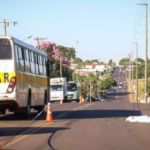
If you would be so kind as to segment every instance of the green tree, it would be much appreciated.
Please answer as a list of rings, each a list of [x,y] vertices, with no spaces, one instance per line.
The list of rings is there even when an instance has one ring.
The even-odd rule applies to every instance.
[[[116,86],[117,84],[117,82],[110,77],[108,77],[103,81],[98,78],[97,75],[93,74],[94,73],[89,73],[88,76],[82,75],[80,75],[73,73],[73,80],[77,82],[78,80],[78,76],[79,78],[79,82],[81,83],[83,96],[85,98],[88,94],[90,91],[90,80],[91,82],[91,88],[92,86],[91,91],[93,93],[91,93],[93,97],[98,97],[98,91],[100,91],[102,89],[105,90],[108,88],[110,88],[112,86]],[[101,88],[100,90],[100,86]]]
[[[75,49],[71,47],[67,47],[60,45],[56,46],[56,48],[60,50],[61,54],[61,57],[66,58],[64,59],[70,60],[75,58]]]
[[[111,66],[113,62],[112,58],[111,60],[110,58],[108,65],[110,65]]]
[[[74,57],[74,63],[77,64],[79,63],[77,62],[82,62],[84,61],[80,58],[76,57],[75,59]]]
[[[78,65],[78,67],[82,67],[84,63],[83,63],[82,59],[81,59],[77,57],[75,58],[74,59],[74,63]]]
[[[101,64],[105,63],[101,61],[100,63],[103,63]]]
[[[84,65],[90,65],[92,62],[90,60],[86,60],[84,63],[86,64]]]
[[[129,61],[129,58],[124,58],[120,60],[119,65],[124,66],[128,65],[125,63]]]
[[[141,58],[138,58],[134,60],[136,61],[134,62],[138,61],[136,62],[144,63],[145,61]]]
[[[98,59],[95,59],[91,60],[91,63],[99,63],[99,60]]]
[[[145,77],[145,63],[142,63],[138,65],[138,79],[146,78]],[[136,78],[136,68],[134,68],[133,71],[133,76],[135,80]],[[148,63],[148,78],[150,75],[150,63]],[[126,74],[127,77],[129,77],[129,70]],[[132,71],[132,70],[131,69],[131,71]]]
[[[76,57],[76,53],[74,48],[73,47],[69,47],[67,48],[68,50],[68,56],[67,56],[69,60],[72,59],[74,59]]]
[[[108,77],[103,81],[102,82],[102,89],[104,89],[104,90],[109,88],[113,86],[116,86],[117,84],[117,82],[110,77]]]

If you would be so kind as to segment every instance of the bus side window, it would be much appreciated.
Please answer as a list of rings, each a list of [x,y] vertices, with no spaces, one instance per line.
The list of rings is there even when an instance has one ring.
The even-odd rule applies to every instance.
[[[46,59],[47,58],[43,57],[43,73],[45,77],[46,75]]]
[[[30,60],[31,68],[31,73],[35,74],[35,64],[33,52],[30,52],[30,58],[29,56]]]
[[[43,71],[42,60],[42,56],[40,55],[38,55],[38,59],[39,69],[39,74],[42,75],[43,75]]]
[[[19,69],[20,71],[24,71],[24,60],[23,49],[18,46],[18,50],[19,58]]]
[[[19,70],[19,66],[18,53],[18,47],[19,46],[15,45],[15,58],[16,62],[15,60],[16,64],[16,70],[18,71]]]
[[[25,59],[25,70],[26,72],[30,72],[30,66],[29,57],[29,53],[27,49],[25,51],[24,49]]]
[[[35,62],[36,74],[39,74],[38,62],[37,58],[37,54],[36,53],[34,54],[35,58]]]

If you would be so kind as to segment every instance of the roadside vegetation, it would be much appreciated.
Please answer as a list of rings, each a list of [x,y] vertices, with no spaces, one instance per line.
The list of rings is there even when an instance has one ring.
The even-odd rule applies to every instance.
[[[100,91],[103,95],[105,92],[105,90],[113,86],[116,86],[117,84],[115,80],[113,80],[111,76],[113,72],[115,64],[112,59],[110,59],[108,64],[110,67],[104,72],[100,73],[100,76],[104,78],[104,80],[99,79],[98,76],[91,73],[90,72],[88,76],[76,74],[75,75],[74,70],[73,70],[69,68],[70,63],[69,65],[70,60],[73,60],[76,65],[77,63],[78,67],[82,67],[85,65],[89,65],[94,63],[98,63],[101,64],[105,62],[100,62],[100,59],[86,60],[84,61],[80,58],[76,57],[75,53],[75,49],[72,47],[67,47],[60,45],[56,45],[56,43],[52,42],[44,41],[40,43],[40,49],[41,49],[46,52],[47,52],[49,61],[52,65],[52,70],[50,74],[50,77],[60,77],[60,59],[62,59],[62,77],[66,77],[67,79],[67,81],[74,81],[78,82],[79,81],[82,87],[82,90],[83,96],[86,100],[90,91],[90,84],[91,86],[91,94],[94,99],[99,97],[99,93]]]
[[[142,58],[138,58],[137,60],[135,59],[133,63],[134,67],[133,72],[133,77],[134,79],[133,84],[135,87],[136,89],[136,70],[135,66],[136,64],[136,60],[138,63],[138,95],[139,99],[144,99],[144,94],[145,78],[145,62]],[[148,59],[148,93],[150,96],[150,59]],[[129,66],[124,63],[130,60],[126,58],[125,58],[124,58],[120,60],[119,64],[126,68]],[[127,79],[129,80],[129,71],[127,71],[126,74]],[[132,74],[132,68],[131,70],[131,76]]]
[[[94,99],[99,97],[99,92],[101,92],[101,94],[105,94],[105,90],[106,90],[113,86],[117,86],[117,82],[110,77],[109,76],[104,79],[105,80],[100,80],[97,76],[97,75],[92,74],[94,73],[89,73],[89,75],[87,76],[83,75],[73,74],[73,81],[79,82],[77,81],[79,81],[82,87],[82,94],[84,99],[87,99],[88,98],[88,94],[90,94],[90,85],[91,87],[91,95],[93,98]]]

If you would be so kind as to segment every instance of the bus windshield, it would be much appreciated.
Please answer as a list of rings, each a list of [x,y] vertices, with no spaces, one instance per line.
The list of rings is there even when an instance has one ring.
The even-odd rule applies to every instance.
[[[0,60],[11,59],[12,59],[12,52],[10,42],[8,39],[0,39]]]
[[[77,89],[77,88],[76,84],[68,84],[67,86],[67,90],[70,91],[76,91]]]
[[[50,91],[62,91],[63,89],[62,90],[62,85],[51,85],[50,87]]]

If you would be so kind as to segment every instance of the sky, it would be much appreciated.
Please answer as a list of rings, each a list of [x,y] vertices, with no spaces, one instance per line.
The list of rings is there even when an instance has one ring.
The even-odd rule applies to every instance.
[[[1,22],[4,19],[12,21],[16,21],[19,23],[17,25],[11,24],[7,27],[7,35],[11,35],[30,44],[36,45],[34,38],[39,37],[44,38],[48,38],[48,41],[53,41],[58,45],[63,45],[68,47],[72,47],[76,48],[76,41],[79,41],[78,48],[78,57],[84,60],[98,59],[107,63],[111,59],[118,63],[121,58],[127,57],[130,52],[133,52],[135,57],[136,48],[135,44],[131,44],[132,40],[139,40],[139,57],[145,59],[145,34],[137,33],[135,32],[145,32],[145,26],[134,24],[136,23],[145,24],[145,6],[137,5],[137,3],[148,3],[150,0],[41,0],[10,0],[1,0],[0,18]],[[3,29],[3,25],[4,24],[0,23],[0,35],[4,35]],[[26,38],[32,35],[32,38],[28,39]],[[143,15],[143,17],[137,16],[135,15]],[[150,9],[148,9],[148,13],[150,13]],[[150,58],[150,53],[148,55]],[[149,23],[148,28],[150,27]]]

